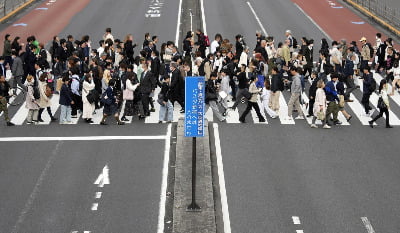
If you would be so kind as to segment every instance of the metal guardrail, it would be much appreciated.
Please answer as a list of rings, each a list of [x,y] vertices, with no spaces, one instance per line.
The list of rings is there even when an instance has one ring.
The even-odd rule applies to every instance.
[[[400,9],[392,6],[389,6],[385,1],[379,0],[353,0],[353,1],[372,13],[379,17],[397,29],[400,30]]]
[[[5,16],[19,7],[25,3],[29,1],[30,0],[0,0],[0,18],[4,17]]]

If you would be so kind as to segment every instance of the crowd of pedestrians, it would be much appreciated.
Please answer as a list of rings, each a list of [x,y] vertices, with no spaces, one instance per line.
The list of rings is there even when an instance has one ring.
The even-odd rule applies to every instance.
[[[304,37],[298,40],[293,36],[290,30],[285,31],[285,41],[276,43],[274,37],[265,36],[257,30],[255,48],[249,48],[241,34],[237,35],[233,42],[217,33],[212,41],[200,30],[187,33],[180,46],[170,41],[160,43],[157,35],[144,34],[143,43],[135,43],[131,34],[126,35],[123,40],[117,39],[113,36],[111,28],[107,28],[97,46],[87,34],[78,40],[72,34],[63,39],[55,35],[48,49],[33,36],[28,37],[25,44],[17,35],[5,35],[3,55],[0,59],[0,110],[9,126],[13,125],[8,115],[8,101],[12,95],[17,95],[17,86],[26,91],[25,107],[29,110],[25,123],[34,124],[43,121],[42,116],[45,109],[53,122],[58,120],[60,124],[69,124],[81,114],[85,123],[93,123],[93,114],[103,108],[103,117],[100,124],[106,126],[108,117],[112,116],[118,125],[123,125],[129,115],[141,121],[155,112],[155,104],[160,104],[159,123],[172,122],[174,108],[180,106],[180,113],[184,113],[184,86],[186,76],[204,76],[206,80],[206,108],[210,108],[221,123],[240,104],[245,103],[246,107],[239,117],[240,122],[245,123],[247,114],[254,109],[260,122],[264,122],[263,110],[271,118],[279,117],[281,95],[284,90],[291,91],[286,120],[302,120],[306,117],[312,117],[312,128],[318,127],[315,123],[317,119],[323,121],[323,129],[342,124],[337,117],[340,111],[349,122],[352,117],[344,108],[346,102],[352,102],[350,93],[360,87],[355,80],[362,79],[362,103],[366,116],[372,117],[373,111],[370,105],[370,95],[377,91],[380,97],[379,114],[369,122],[372,128],[374,121],[386,113],[386,127],[390,128],[388,110],[390,109],[388,96],[393,95],[400,85],[399,53],[394,49],[391,37],[382,42],[381,34],[377,33],[373,42],[362,36],[359,42],[334,41],[329,45],[326,39],[322,39],[319,48],[319,57],[314,59],[315,40]],[[59,95],[60,112],[59,119],[51,112],[51,100],[54,95]],[[371,68],[385,77],[379,84],[375,82]],[[308,108],[308,115],[304,117],[302,109],[303,104]],[[303,101],[302,94],[308,92],[309,102]],[[11,82],[6,82],[7,73],[11,73]],[[156,88],[161,90],[155,94]]]

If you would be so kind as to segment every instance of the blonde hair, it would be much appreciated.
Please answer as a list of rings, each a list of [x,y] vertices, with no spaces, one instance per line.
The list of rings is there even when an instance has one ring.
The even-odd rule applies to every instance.
[[[323,80],[318,80],[317,84],[317,88],[322,88],[324,84],[325,84]]]

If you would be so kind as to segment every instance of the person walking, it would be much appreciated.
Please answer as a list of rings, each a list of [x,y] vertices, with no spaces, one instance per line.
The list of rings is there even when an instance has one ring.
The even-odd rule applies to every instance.
[[[325,119],[321,119],[326,116],[327,104],[326,98],[325,91],[324,92],[325,85],[324,81],[320,79],[319,81],[318,79],[317,84],[316,83],[317,88],[315,96],[315,101],[313,107],[313,116],[312,121],[311,128],[317,128],[319,127],[315,124],[318,115],[322,116],[323,117],[319,119],[323,122],[323,128],[326,129],[330,129],[331,127],[326,123]]]
[[[0,75],[0,113],[4,112],[4,118],[7,123],[7,126],[12,126],[14,125],[10,120],[8,113],[8,102],[10,86],[9,85],[6,81],[4,76],[2,75]]]
[[[205,97],[206,106],[205,109],[205,114],[208,110],[210,106],[213,112],[221,122],[225,121],[226,120],[225,118],[220,112],[217,105],[218,95],[218,89],[217,80],[217,75],[216,73],[212,73],[209,80],[208,80],[206,84]]]
[[[260,109],[258,103],[258,96],[256,95],[260,94],[261,91],[256,87],[256,83],[258,80],[257,76],[253,76],[249,87],[249,92],[251,93],[251,97],[247,102],[247,106],[245,110],[240,117],[239,120],[241,123],[245,123],[245,119],[248,113],[250,112],[251,108],[254,108],[259,119],[259,122],[265,122],[265,120],[263,116],[261,114]]]
[[[114,116],[116,120],[118,125],[124,125],[125,123],[121,121],[120,122],[119,116],[117,98],[116,98],[113,90],[115,85],[115,80],[111,79],[108,84],[108,86],[105,92],[102,97],[102,101],[104,105],[103,113],[103,117],[100,123],[100,125],[107,125],[106,120],[108,116],[112,115]]]
[[[83,84],[82,85],[82,100],[83,106],[82,117],[85,121],[87,123],[93,123],[92,119],[93,117],[93,113],[95,110],[95,103],[90,103],[87,97],[91,91],[95,89],[95,84],[91,75],[90,74],[86,74],[88,75],[85,75]]]
[[[40,96],[38,103],[40,108],[39,110],[38,119],[39,122],[44,122],[41,116],[45,108],[46,108],[47,112],[51,119],[51,121],[55,121],[58,119],[53,116],[51,109],[51,100],[52,92],[50,87],[48,86],[47,81],[47,73],[42,73],[40,77],[39,78],[39,83],[38,85]]]
[[[67,74],[62,77],[63,84],[60,91],[60,97],[59,101],[61,113],[60,111],[60,124],[71,124],[71,110],[72,112],[71,105],[75,103],[74,102],[72,98],[71,89],[70,91],[69,84],[70,80],[68,76],[68,74]]]
[[[262,89],[261,98],[263,107],[270,117],[274,119],[278,117],[277,113],[270,108],[270,101],[271,93],[270,83],[269,79],[265,79],[264,83],[264,87]]]
[[[328,82],[325,87],[326,96],[327,104],[326,116],[325,118],[326,124],[330,125],[329,124],[330,115],[332,114],[333,116],[333,124],[335,125],[339,125],[343,123],[338,120],[339,104],[338,105],[339,100],[337,86],[339,85],[338,82],[338,73],[336,73],[336,72],[331,74],[331,81]]]
[[[365,111],[365,116],[367,116],[371,117],[373,113],[374,110],[370,107],[369,102],[370,97],[373,92],[374,92],[375,88],[375,87],[372,86],[376,84],[375,83],[373,80],[373,74],[370,73],[370,68],[368,65],[363,68],[363,93],[361,102],[364,107]]]
[[[158,123],[163,123],[166,118],[167,123],[171,123],[173,120],[173,106],[170,100],[170,92],[169,94],[170,86],[169,88],[170,79],[169,75],[166,74],[163,79],[161,86],[161,90],[158,96],[158,103],[160,104],[159,121]]]
[[[29,124],[37,124],[38,121],[39,105],[37,101],[34,97],[34,86],[35,84],[34,77],[30,75],[28,75],[26,80],[27,82],[27,86],[26,103],[25,107],[28,109],[28,114],[26,120],[28,125]]]
[[[303,120],[304,116],[300,105],[300,98],[302,90],[301,78],[299,73],[301,72],[301,69],[298,70],[296,67],[292,66],[290,69],[290,72],[292,76],[291,87],[291,95],[290,99],[288,103],[288,113],[287,120],[293,120],[292,114],[293,112],[293,105],[295,105],[295,107],[299,115],[294,119],[299,120]],[[289,83],[288,79],[287,81],[286,79],[286,83]]]
[[[379,114],[369,122],[370,127],[373,128],[373,125],[375,121],[383,116],[383,114],[385,114],[386,122],[386,128],[393,128],[389,123],[389,113],[390,105],[388,95],[388,85],[386,80],[384,79],[382,79],[380,83],[379,90],[379,97],[382,98],[383,103],[380,105],[378,100],[378,102]]]

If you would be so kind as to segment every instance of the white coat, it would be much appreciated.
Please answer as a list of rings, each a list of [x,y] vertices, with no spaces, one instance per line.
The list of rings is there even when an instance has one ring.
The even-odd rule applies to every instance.
[[[87,101],[87,96],[91,90],[92,90],[96,87],[95,86],[93,79],[90,83],[86,81],[83,82],[82,91],[83,112],[82,117],[84,119],[91,119],[93,114],[93,112],[95,109],[95,104],[93,103],[89,103],[88,99]]]

